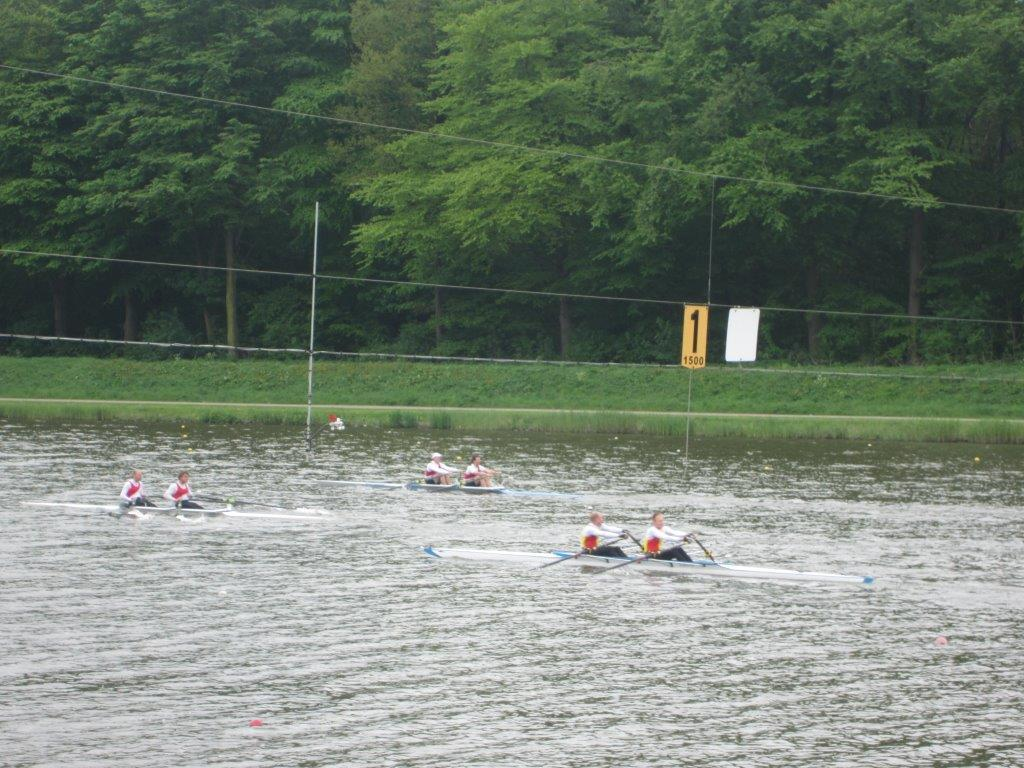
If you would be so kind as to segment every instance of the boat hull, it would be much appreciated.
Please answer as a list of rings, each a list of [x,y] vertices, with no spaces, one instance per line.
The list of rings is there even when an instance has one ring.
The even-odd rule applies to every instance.
[[[792,581],[870,585],[874,582],[874,577],[748,566],[704,560],[689,562],[657,560],[637,560],[637,562],[619,569],[677,576],[691,576],[753,580]],[[538,567],[576,553],[570,551],[536,552],[436,548],[427,546],[421,549],[426,555],[434,558],[516,563]],[[602,569],[632,561],[637,558],[596,557],[585,555],[564,561],[561,565],[565,566]]]
[[[464,484],[459,486],[459,490],[464,493],[480,495],[495,494],[502,494],[507,492],[507,489],[503,486],[469,486]]]
[[[458,490],[463,493],[482,495],[511,495],[533,497],[572,498],[581,498],[578,494],[564,492],[544,491],[537,491],[509,488],[502,486],[479,487],[454,484],[442,486],[425,484],[421,481],[397,482],[318,479],[314,481],[318,484],[329,486],[354,487],[381,490],[425,490],[429,492],[449,492]]]
[[[460,485],[456,483],[446,484],[430,484],[423,482],[413,481],[404,484],[404,488],[408,490],[419,491],[423,491],[435,493],[445,493],[459,491]]]
[[[194,516],[293,520],[319,520],[319,516],[286,513],[252,512],[236,510],[232,506],[210,507],[199,509],[180,509],[168,506],[148,507],[122,507],[118,504],[77,502],[23,502],[25,506],[71,509],[106,513],[110,515],[138,519],[148,519],[158,514],[171,515],[182,517]]]

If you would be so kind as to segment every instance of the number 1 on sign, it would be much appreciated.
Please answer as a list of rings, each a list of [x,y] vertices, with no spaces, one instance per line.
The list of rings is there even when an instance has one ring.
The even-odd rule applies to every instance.
[[[685,305],[683,316],[683,333],[681,366],[693,369],[705,368],[707,341],[709,308],[705,305]]]

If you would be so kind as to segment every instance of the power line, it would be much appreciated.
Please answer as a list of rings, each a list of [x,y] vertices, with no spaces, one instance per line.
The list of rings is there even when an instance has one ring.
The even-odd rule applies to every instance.
[[[305,273],[276,270],[268,270],[240,267],[233,267],[161,261],[153,261],[116,257],[107,257],[5,248],[0,248],[0,253],[46,258],[130,264],[135,265],[191,269],[203,271],[232,272],[243,274],[253,274],[308,279],[313,276],[309,273]]]
[[[221,344],[173,342],[139,341],[115,339],[102,339],[83,337],[76,337],[7,333],[0,333],[0,338],[16,340],[24,340],[50,342],[67,342],[91,344],[101,344],[117,346],[131,346],[173,349],[190,349],[228,351],[255,353],[309,354],[307,350],[295,348],[272,348],[245,346],[236,346]]]
[[[561,298],[680,307],[688,303],[700,303],[695,300],[674,300],[573,293],[439,283],[420,281],[338,275],[317,272],[317,279],[356,283],[404,286],[434,289],[495,293],[550,298]],[[189,269],[257,275],[280,276],[301,279],[313,279],[311,273],[193,264],[112,257],[105,257],[5,248],[0,248],[0,253],[45,258],[53,258]],[[809,314],[856,318],[887,319],[911,322],[922,321],[1011,326],[1024,326],[1024,321],[927,315],[913,316],[904,314],[789,307],[760,306],[762,312]],[[710,303],[712,308],[731,309],[736,304]]]
[[[103,87],[182,99],[208,104],[260,111],[268,113],[319,120],[346,125],[395,132],[493,148],[601,163],[650,171],[655,171],[762,186],[860,197],[907,203],[922,207],[953,207],[962,209],[1014,214],[1024,214],[1024,209],[1018,209],[928,198],[905,196],[778,180],[754,178],[629,160],[577,152],[525,145],[437,132],[266,106],[103,80],[0,63],[0,68],[16,72],[89,84]]]
[[[329,350],[313,350],[313,354],[319,357],[396,360],[415,362],[455,362],[481,364],[539,365],[563,367],[639,368],[680,370],[678,364],[610,362],[436,355],[392,352],[364,352]],[[737,375],[754,375],[758,374],[845,378],[947,381],[974,383],[1004,383],[1024,385],[1024,378],[950,375],[946,374],[916,374],[861,371],[833,371],[816,368],[794,369],[721,365],[706,367],[707,372],[726,372]],[[203,343],[140,341],[0,332],[0,339],[48,342],[61,342],[168,349],[189,349],[251,353],[308,355],[310,350],[299,348],[274,348]]]

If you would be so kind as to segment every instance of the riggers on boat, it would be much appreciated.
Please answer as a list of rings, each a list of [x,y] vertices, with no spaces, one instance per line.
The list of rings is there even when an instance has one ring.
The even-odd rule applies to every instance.
[[[441,484],[436,484],[418,480],[405,482],[332,480],[320,480],[316,482],[326,485],[353,486],[377,489],[400,489],[444,493],[457,491],[474,494],[497,494],[510,492],[502,486],[470,486],[459,483]]]
[[[147,519],[157,514],[164,514],[178,516],[193,516],[298,520],[309,520],[322,519],[317,516],[288,513],[272,513],[240,511],[229,505],[225,506],[190,509],[181,509],[171,506],[131,507],[123,507],[119,504],[78,502],[21,502],[27,506],[72,509],[105,513],[117,517],[129,517],[139,519]]]
[[[439,484],[429,484],[422,481],[397,482],[387,481],[371,481],[321,479],[313,481],[318,484],[329,486],[358,487],[381,490],[420,490],[443,493],[456,491],[473,495],[487,495],[494,494],[536,497],[546,497],[579,498],[576,494],[563,492],[543,491],[536,491],[508,488],[504,486],[491,486],[487,487],[473,486],[455,483],[445,485]]]
[[[618,570],[636,570],[655,574],[760,580],[842,583],[868,585],[874,583],[874,577],[792,570],[722,563],[711,560],[696,560],[689,562],[649,559],[642,557],[615,558],[586,555],[572,557],[575,553],[570,551],[534,552],[491,550],[438,548],[427,546],[422,548],[423,553],[432,558],[516,563],[537,567],[553,563],[564,558],[564,566],[604,569],[621,566]]]

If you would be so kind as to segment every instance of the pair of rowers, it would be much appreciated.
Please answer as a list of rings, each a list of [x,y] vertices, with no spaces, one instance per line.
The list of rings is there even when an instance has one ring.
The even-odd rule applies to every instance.
[[[462,475],[462,484],[471,487],[492,487],[493,478],[501,474],[500,471],[488,468],[482,465],[481,453],[474,453],[471,457],[471,461]],[[424,483],[434,485],[451,485],[453,476],[459,476],[458,470],[445,464],[441,453],[434,452],[424,471]]]
[[[665,525],[664,513],[657,512],[652,515],[650,524],[639,543],[645,556],[651,559],[691,562],[692,558],[683,549],[682,544],[693,540],[693,534],[674,530]],[[593,511],[589,517],[589,522],[583,530],[581,537],[581,547],[585,554],[603,557],[625,558],[629,557],[621,547],[615,545],[626,538],[637,541],[628,530],[606,524],[603,513]]]
[[[194,493],[189,482],[190,477],[188,472],[182,470],[163,494],[163,498],[173,502],[175,507],[183,509],[203,509],[201,505],[192,500]],[[142,482],[143,472],[136,469],[125,483],[119,497],[119,503],[122,508],[141,507],[154,507],[158,506],[145,495]]]

